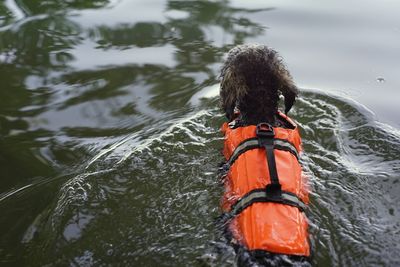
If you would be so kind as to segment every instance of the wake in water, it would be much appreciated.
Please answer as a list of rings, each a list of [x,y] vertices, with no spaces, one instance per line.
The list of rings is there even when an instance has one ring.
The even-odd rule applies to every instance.
[[[311,204],[311,220],[315,226],[313,237],[315,244],[315,258],[330,258],[331,265],[338,266],[389,266],[400,261],[396,254],[398,239],[391,234],[400,231],[399,214],[399,208],[395,205],[400,199],[398,193],[398,184],[400,165],[399,157],[400,145],[398,133],[387,131],[370,118],[373,118],[365,109],[353,102],[346,102],[341,99],[315,93],[306,93],[300,103],[297,117],[304,130],[303,136],[305,155],[304,160],[313,175],[312,183],[314,195]]]
[[[157,127],[149,126],[107,146],[83,165],[79,175],[66,176],[56,199],[33,220],[24,237],[26,253],[22,262],[33,261],[39,265],[50,264],[88,265],[137,264],[150,266],[195,265],[200,263],[212,266],[231,266],[235,259],[235,255],[216,230],[215,219],[220,213],[218,204],[223,190],[217,178],[216,170],[221,160],[222,139],[219,128],[224,119],[217,107],[217,98],[199,100],[201,96],[190,101],[198,106],[187,108],[184,114],[159,123]],[[300,124],[304,147],[303,164],[309,176],[313,192],[309,214],[314,255],[313,264],[317,266],[394,266],[400,263],[397,252],[399,248],[400,214],[399,204],[400,139],[398,134],[375,122],[366,110],[352,102],[316,92],[304,92],[292,115]],[[11,201],[9,193],[1,198]],[[211,97],[213,89],[208,88]],[[17,192],[23,194],[24,189]]]

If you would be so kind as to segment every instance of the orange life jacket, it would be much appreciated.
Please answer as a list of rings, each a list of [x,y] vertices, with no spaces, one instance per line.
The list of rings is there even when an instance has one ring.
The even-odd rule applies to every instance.
[[[222,208],[231,218],[229,222],[229,229],[235,239],[249,250],[263,250],[275,253],[304,256],[310,256],[310,247],[308,237],[308,225],[304,210],[309,201],[306,177],[302,174],[302,170],[297,158],[301,150],[301,140],[297,126],[292,120],[282,113],[278,113],[279,118],[291,126],[289,128],[273,127],[267,124],[232,127],[232,122],[223,124],[222,131],[225,135],[223,154],[228,162],[224,165],[226,175],[224,179],[225,191],[222,203]]]

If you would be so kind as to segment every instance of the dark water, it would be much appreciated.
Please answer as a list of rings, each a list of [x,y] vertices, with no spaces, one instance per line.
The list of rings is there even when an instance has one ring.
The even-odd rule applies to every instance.
[[[223,191],[215,173],[221,157],[222,139],[219,128],[224,119],[217,107],[217,74],[225,53],[236,44],[256,41],[269,44],[281,52],[300,87],[305,88],[292,113],[301,126],[304,145],[303,165],[310,178],[313,193],[309,213],[311,237],[314,248],[313,266],[400,266],[400,135],[398,118],[400,39],[399,3],[392,1],[361,1],[314,3],[307,1],[233,1],[208,2],[204,1],[48,1],[6,0],[0,4],[0,266],[232,266],[236,260],[231,248],[225,244],[216,228],[215,219],[220,213],[219,201]]]

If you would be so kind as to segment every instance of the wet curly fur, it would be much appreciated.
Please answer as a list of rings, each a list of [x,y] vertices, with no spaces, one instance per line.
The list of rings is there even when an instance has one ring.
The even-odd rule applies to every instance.
[[[285,113],[289,111],[293,105],[298,94],[298,90],[294,83],[281,58],[276,51],[264,45],[256,44],[247,44],[237,46],[230,50],[227,58],[221,70],[220,76],[221,80],[220,96],[222,109],[225,111],[226,116],[230,121],[234,119],[234,111],[236,106],[240,111],[241,119],[248,124],[256,124],[262,122],[275,123],[275,115],[278,110],[278,103],[280,94],[284,95]]]

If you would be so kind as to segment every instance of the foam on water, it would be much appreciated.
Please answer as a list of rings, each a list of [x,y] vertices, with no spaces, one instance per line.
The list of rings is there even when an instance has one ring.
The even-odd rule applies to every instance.
[[[101,227],[104,238],[96,241],[100,246],[92,250],[92,260],[98,264],[106,262],[117,255],[119,260],[139,263],[155,264],[160,260],[184,264],[193,263],[199,260],[211,266],[228,266],[235,258],[228,246],[221,250],[221,241],[213,221],[219,212],[218,203],[222,193],[216,173],[222,144],[219,127],[223,120],[214,97],[207,101],[203,100],[200,111],[194,111],[181,118],[162,123],[157,129],[150,127],[134,135],[130,135],[101,152],[92,159],[86,169],[95,169],[104,171],[79,175],[67,181],[60,191],[60,195],[47,220],[37,220],[33,227],[39,236],[44,234],[45,225],[50,221],[54,232],[50,237],[49,253],[55,245],[74,250],[73,242],[87,242],[86,239],[93,240],[93,232]],[[400,226],[397,219],[400,211],[396,204],[400,200],[396,191],[398,175],[400,146],[399,141],[376,124],[362,107],[340,98],[314,92],[304,92],[292,114],[301,127],[305,152],[301,158],[311,184],[312,195],[309,213],[315,264],[328,258],[331,266],[351,266],[357,263],[367,267],[374,264],[387,265],[397,261],[395,250],[396,237],[387,233],[399,232]],[[112,228],[126,238],[112,237],[104,227],[111,227],[113,221],[118,223]],[[112,247],[112,256],[104,249]],[[25,242],[42,242],[26,238]],[[131,224],[131,216],[135,216],[135,224]],[[354,255],[363,255],[355,260]],[[193,237],[198,241],[192,244]]]

